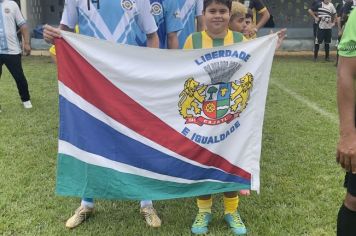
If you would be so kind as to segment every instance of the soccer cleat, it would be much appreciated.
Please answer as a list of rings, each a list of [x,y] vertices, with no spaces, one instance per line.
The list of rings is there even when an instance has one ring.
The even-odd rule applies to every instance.
[[[236,210],[234,213],[230,214],[225,214],[224,219],[227,223],[233,232],[234,234],[238,235],[242,235],[246,234],[247,231],[245,226],[238,212]]]
[[[94,210],[94,208],[90,208],[85,206],[79,206],[81,207],[77,208],[73,216],[72,216],[68,219],[66,223],[66,227],[71,229],[76,227],[86,220],[87,219],[93,214]]]
[[[208,225],[210,222],[212,218],[211,213],[203,212],[199,212],[196,217],[194,222],[191,228],[191,232],[194,234],[206,234],[208,231]]]
[[[143,207],[140,209],[140,213],[144,216],[146,222],[150,227],[154,227],[154,228],[162,226],[161,225],[161,221],[157,214],[155,208],[154,210],[153,206],[145,206],[147,207]]]
[[[25,109],[29,109],[32,108],[32,105],[30,100],[23,102],[23,105]]]

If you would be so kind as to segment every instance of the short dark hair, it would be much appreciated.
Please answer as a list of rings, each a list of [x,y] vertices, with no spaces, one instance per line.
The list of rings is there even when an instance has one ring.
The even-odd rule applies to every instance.
[[[233,0],[204,0],[203,9],[204,12],[208,6],[214,2],[217,3],[222,4],[228,7],[229,11],[231,11],[232,1]]]

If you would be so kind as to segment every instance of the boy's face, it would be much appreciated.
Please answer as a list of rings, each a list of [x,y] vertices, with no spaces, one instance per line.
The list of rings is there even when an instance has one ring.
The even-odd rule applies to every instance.
[[[230,20],[229,27],[232,31],[234,31],[242,33],[246,30],[247,25],[244,16],[238,16],[234,17]]]
[[[216,34],[222,33],[228,29],[230,17],[230,13],[229,8],[225,5],[217,3],[214,1],[208,6],[207,6],[204,12],[206,27],[207,27],[207,31]]]

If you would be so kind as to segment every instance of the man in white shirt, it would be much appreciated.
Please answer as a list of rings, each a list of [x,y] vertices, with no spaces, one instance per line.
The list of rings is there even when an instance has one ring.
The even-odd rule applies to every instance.
[[[25,55],[29,55],[31,51],[29,34],[25,19],[24,19],[18,6],[14,1],[6,0],[0,0],[0,77],[2,73],[2,66],[4,63],[13,77],[15,79],[19,94],[25,108],[32,108],[32,104],[31,104],[27,81],[23,72],[21,61],[21,50],[19,42],[17,37],[16,24],[19,28],[23,38],[23,42],[24,50]]]

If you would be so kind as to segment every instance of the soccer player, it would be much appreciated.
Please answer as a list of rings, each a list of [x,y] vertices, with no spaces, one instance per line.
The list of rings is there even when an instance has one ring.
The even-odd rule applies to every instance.
[[[146,34],[148,47],[158,48],[159,44],[159,40],[156,32],[157,26],[150,11],[150,4],[149,0],[142,0],[138,1],[130,0],[121,1],[111,0],[90,0],[65,0],[65,6],[59,28],[55,28],[48,25],[44,26],[44,39],[48,42],[53,44],[54,38],[61,38],[60,30],[72,31],[78,23],[80,35],[81,34],[119,43],[123,43],[131,45],[137,45],[136,38],[137,34],[136,30],[142,31]],[[74,215],[66,221],[66,227],[73,228],[79,225],[91,215],[94,211],[94,204],[93,199],[83,195],[80,207],[76,210]],[[157,215],[151,200],[145,200],[140,203],[141,207],[141,211],[148,225],[152,227],[160,227],[161,221]]]
[[[188,37],[184,45],[184,49],[189,49],[210,48],[214,46],[220,46],[233,44],[245,40],[243,34],[238,32],[234,32],[228,29],[232,2],[231,0],[204,0],[203,13],[206,25],[206,30],[201,32],[195,32]],[[235,234],[246,234],[246,228],[237,210],[239,200],[237,191],[224,193],[224,203],[225,211],[224,218],[228,225]],[[199,211],[191,228],[192,233],[197,234],[206,234],[208,231],[208,225],[212,217],[211,213],[212,201],[212,195],[198,196],[197,203]],[[219,21],[218,25],[215,21]]]
[[[162,49],[178,49],[179,47],[178,36],[178,32],[183,29],[183,25],[180,16],[180,11],[179,6],[177,1],[169,0],[150,0],[151,8],[151,13],[154,17],[158,28],[157,32],[159,37],[160,45],[158,46]],[[143,32],[139,33],[137,37],[138,45],[146,46],[146,36]]]
[[[17,37],[16,24],[19,28],[23,38],[23,46],[25,55],[29,55],[31,51],[29,33],[27,25],[25,19],[24,19],[18,6],[14,1],[5,0],[1,0],[0,3],[0,32],[0,78],[2,73],[2,67],[4,63],[15,80],[17,86],[18,92],[22,101],[24,108],[29,109],[33,107],[30,100],[30,96],[28,88],[28,84],[23,71],[21,60],[21,50],[19,42]]]
[[[330,61],[329,56],[330,46],[332,34],[332,28],[335,24],[336,12],[336,10],[334,6],[331,2],[331,0],[324,0],[314,7],[313,5],[312,11],[314,11],[310,14],[314,14],[315,21],[316,20],[318,20],[318,22],[317,43],[315,44],[314,53],[314,61],[316,61],[318,57],[319,48],[320,44],[324,41],[325,55],[325,61]],[[314,12],[317,12],[317,15],[315,15]]]
[[[191,33],[204,30],[205,28],[204,18],[202,14],[203,6],[203,0],[175,0],[178,2],[180,9],[180,16],[183,24],[183,28],[179,33],[178,31],[179,48],[183,48],[183,46],[187,38]]]
[[[340,136],[337,148],[336,160],[346,171],[344,186],[347,190],[344,202],[339,211],[337,221],[337,236],[354,236],[356,232],[356,149],[356,145],[355,108],[356,104],[355,101],[356,95],[355,91],[356,67],[356,10],[353,10],[350,15],[340,42],[338,46],[339,52],[338,77],[337,84],[337,96],[340,122],[339,127]]]
[[[315,49],[315,45],[318,44],[317,41],[317,36],[318,28],[319,18],[317,16],[318,12],[316,11],[311,10],[314,9],[318,9],[318,7],[320,4],[322,0],[313,0],[309,9],[308,8],[308,13],[312,16],[313,20],[313,35],[314,39],[313,41],[314,47]],[[313,50],[314,52],[314,49]]]

